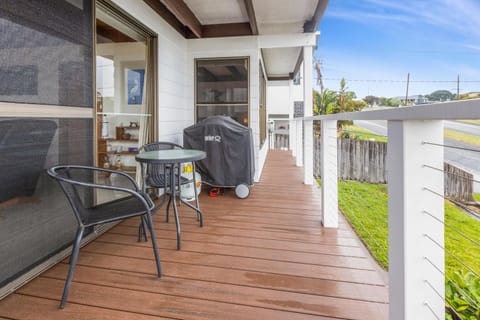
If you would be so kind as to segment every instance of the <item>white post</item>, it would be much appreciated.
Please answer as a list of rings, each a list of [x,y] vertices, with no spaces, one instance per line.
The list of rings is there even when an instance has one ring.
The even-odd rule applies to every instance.
[[[294,113],[294,95],[293,80],[289,80],[289,98],[288,102],[289,108],[289,116],[290,120],[289,125],[289,145],[288,147],[294,157],[296,156],[296,146],[295,144],[296,140],[295,135],[296,131],[295,120],[293,119]]]
[[[304,113],[305,117],[313,116],[312,78],[312,74],[313,70],[312,65],[312,47],[303,47],[303,75],[304,79],[303,84],[304,94],[303,92],[304,104]],[[304,148],[303,146],[304,155],[303,159],[304,165],[304,183],[309,185],[313,184],[313,121],[304,121],[303,124]]]
[[[306,120],[303,122],[304,130],[304,183],[308,185],[313,185],[313,120]]]
[[[296,166],[301,167],[303,166],[303,122],[300,118],[296,120],[296,144],[295,142],[296,148]]]
[[[297,153],[296,140],[296,135],[297,131],[296,126],[297,121],[294,119],[290,119],[289,134],[289,141],[290,149],[292,150],[292,154],[295,158]]]
[[[321,164],[322,186],[322,205],[323,227],[338,228],[338,180],[337,147],[337,120],[321,120]]]
[[[443,144],[443,121],[436,120],[422,121],[408,120],[410,121],[388,121],[388,152],[387,165],[388,173],[389,245],[389,266],[390,320],[445,319],[444,292],[444,250],[439,247],[444,245],[444,225],[431,218],[430,214],[443,221],[444,217],[444,200],[443,147],[423,143],[426,142]],[[442,171],[435,170],[425,166],[437,168]]]

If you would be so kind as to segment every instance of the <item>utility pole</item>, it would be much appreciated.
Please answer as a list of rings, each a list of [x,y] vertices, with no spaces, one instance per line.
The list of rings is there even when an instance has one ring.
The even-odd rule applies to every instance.
[[[457,75],[457,95],[456,100],[460,100],[460,75]]]
[[[408,106],[408,100],[409,84],[409,80],[410,74],[408,73],[407,75],[406,90],[405,105]]]

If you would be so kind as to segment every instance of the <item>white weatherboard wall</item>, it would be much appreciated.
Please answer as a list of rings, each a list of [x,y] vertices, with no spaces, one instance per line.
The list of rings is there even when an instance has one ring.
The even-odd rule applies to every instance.
[[[291,113],[289,103],[290,90],[289,85],[289,81],[287,80],[285,81],[268,81],[267,86],[267,114],[287,114],[287,115]]]
[[[187,51],[187,40],[169,25],[161,18],[147,5],[142,1],[120,0],[114,0],[114,3],[127,12],[158,35],[158,108],[159,140],[168,141],[183,144],[183,128],[194,124],[194,108],[192,100],[193,96],[193,83],[187,78],[192,76],[191,70],[189,70],[190,64],[187,60],[188,56]]]
[[[267,88],[267,112],[270,114],[288,114],[293,117],[293,101],[290,105],[290,97],[294,101],[303,101],[303,87],[301,84],[297,85],[292,84],[290,88],[290,81],[268,81]]]
[[[265,160],[267,151],[267,143],[260,148],[259,97],[259,61],[260,57],[258,43],[256,37],[230,37],[228,38],[196,39],[188,40],[188,78],[187,86],[190,91],[188,104],[194,106],[194,92],[195,72],[194,60],[200,58],[218,58],[245,57],[249,57],[249,108],[250,128],[252,128],[254,140],[255,160],[255,182],[259,181]]]

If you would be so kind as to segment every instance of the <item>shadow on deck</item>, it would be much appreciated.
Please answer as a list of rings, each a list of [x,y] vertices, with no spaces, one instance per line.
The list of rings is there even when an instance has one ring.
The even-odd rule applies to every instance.
[[[164,276],[161,280],[155,277],[155,265],[150,242],[140,243],[136,241],[138,218],[118,225],[81,250],[67,306],[64,310],[57,309],[68,267],[68,260],[57,265],[0,302],[0,318],[19,319],[262,319],[370,319],[388,319],[388,291],[382,278],[354,234],[341,218],[340,229],[323,229],[320,222],[320,193],[317,188],[303,185],[301,168],[297,168],[292,157],[285,151],[270,151],[261,180],[253,189],[249,198],[245,200],[236,199],[232,191],[227,191],[224,196],[210,198],[204,192],[201,197],[201,206],[204,213],[205,227],[199,227],[192,211],[181,209],[182,251],[176,251],[175,223],[165,223],[163,210],[154,217]]]

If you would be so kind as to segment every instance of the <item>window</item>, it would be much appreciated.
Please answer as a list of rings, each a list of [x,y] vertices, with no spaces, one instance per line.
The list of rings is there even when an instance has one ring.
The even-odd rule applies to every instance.
[[[21,277],[32,269],[71,244],[76,228],[76,223],[69,206],[58,184],[46,175],[46,168],[60,163],[69,164],[92,165],[93,135],[93,28],[93,1],[1,0],[0,5],[0,111],[0,153],[0,237],[0,297],[9,291],[15,283],[22,283]]]
[[[232,59],[200,59],[196,60],[196,120],[200,121],[212,115],[224,115],[229,116],[238,122],[246,126],[249,124],[248,111],[249,87],[248,78],[249,70],[247,58],[236,58]]]
[[[51,1],[29,0],[1,0],[0,5],[0,101],[9,102],[84,107],[91,108],[93,103],[92,84],[92,60],[93,54],[92,31],[92,1],[69,1],[65,0]]]
[[[97,165],[101,167],[119,169],[134,175],[136,171],[135,155],[141,146],[150,140],[148,136],[151,125],[153,110],[153,96],[152,87],[154,54],[150,53],[154,46],[151,32],[139,23],[104,1],[98,1],[96,8],[96,74],[97,156]],[[116,197],[116,193],[106,192],[99,192],[97,199],[101,202],[110,201]]]

